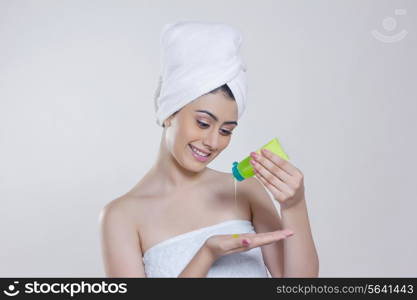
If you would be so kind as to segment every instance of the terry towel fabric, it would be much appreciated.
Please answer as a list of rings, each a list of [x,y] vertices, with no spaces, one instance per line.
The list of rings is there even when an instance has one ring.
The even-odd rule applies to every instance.
[[[166,25],[162,28],[160,39],[161,53],[161,72],[157,89],[154,96],[156,117],[156,124],[162,126],[165,119],[188,103],[222,85],[227,84],[233,93],[238,109],[238,118],[241,117],[246,107],[247,99],[247,82],[246,67],[239,51],[243,40],[241,32],[237,29],[227,24],[211,22],[185,21],[181,21]]]
[[[151,247],[144,253],[142,258],[144,265],[146,277],[178,277],[204,243],[210,236],[220,234],[245,233],[256,233],[252,221],[240,219],[233,219],[181,234],[165,240]],[[223,256],[216,260],[210,268],[206,277],[220,277],[224,278],[237,277],[271,277],[263,259],[263,255],[260,247],[256,247],[249,250],[228,254]]]

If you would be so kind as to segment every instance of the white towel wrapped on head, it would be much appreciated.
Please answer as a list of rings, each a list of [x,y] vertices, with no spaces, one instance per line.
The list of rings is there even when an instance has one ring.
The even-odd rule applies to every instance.
[[[197,98],[225,84],[231,89],[238,107],[238,118],[241,117],[246,107],[247,97],[247,84],[246,67],[239,52],[242,41],[242,35],[238,29],[223,23],[188,21],[180,21],[172,24],[166,24],[162,29],[160,38],[161,50],[161,73],[157,90],[154,98],[157,124],[162,126],[164,121],[172,114]]]

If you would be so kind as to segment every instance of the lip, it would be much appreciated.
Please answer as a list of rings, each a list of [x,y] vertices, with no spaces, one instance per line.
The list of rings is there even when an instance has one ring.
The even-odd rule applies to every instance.
[[[192,154],[198,161],[203,162],[207,161],[209,158],[211,153],[208,153],[204,151],[202,151],[198,148],[197,147],[193,146],[194,147],[200,151],[204,153],[210,154],[206,157],[204,157],[199,155],[192,150],[191,145],[192,144],[188,144],[190,150]]]
[[[195,148],[201,152],[209,155],[210,154],[212,153],[210,152],[208,152],[201,149],[193,145],[189,144],[191,146]]]

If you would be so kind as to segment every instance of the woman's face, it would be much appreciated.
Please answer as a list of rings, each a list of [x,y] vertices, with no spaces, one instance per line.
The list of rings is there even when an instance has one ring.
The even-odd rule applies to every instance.
[[[187,169],[197,172],[202,170],[210,162],[229,144],[233,130],[237,125],[237,105],[235,101],[229,98],[221,92],[204,95],[196,99],[185,106],[175,114],[169,117],[165,122],[170,122],[170,124],[166,129],[166,142],[168,149],[172,154],[180,165]]]

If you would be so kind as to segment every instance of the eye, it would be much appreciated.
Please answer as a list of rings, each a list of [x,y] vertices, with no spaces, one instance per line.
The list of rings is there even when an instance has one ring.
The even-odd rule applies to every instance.
[[[200,128],[204,128],[204,129],[209,127],[210,125],[206,123],[199,121],[198,119],[197,122]],[[223,129],[221,129],[222,135],[227,136],[232,134],[232,131],[227,130]]]
[[[198,120],[197,121],[198,125],[203,128],[207,128],[209,125],[205,123]]]
[[[225,134],[222,135],[230,135],[233,133],[230,131],[222,129],[221,131]]]

